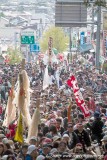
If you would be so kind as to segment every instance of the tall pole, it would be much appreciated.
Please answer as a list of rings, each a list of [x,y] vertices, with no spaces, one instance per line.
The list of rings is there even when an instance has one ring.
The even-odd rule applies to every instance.
[[[97,30],[96,41],[97,39],[96,46],[96,67],[99,71],[100,67],[100,37],[101,23],[101,6],[98,6],[98,10],[97,21]]]
[[[69,28],[69,62],[72,62],[72,57],[71,44],[71,28]]]
[[[93,21],[92,28],[92,40],[94,40],[94,5],[92,3],[92,23]]]

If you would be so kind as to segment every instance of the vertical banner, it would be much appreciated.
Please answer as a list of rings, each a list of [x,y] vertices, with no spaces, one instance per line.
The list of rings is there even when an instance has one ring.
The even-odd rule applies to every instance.
[[[78,106],[78,108],[79,106],[82,112],[83,112],[85,117],[89,117],[90,115],[90,113],[88,107],[86,105],[81,92],[79,87],[78,84],[78,83],[76,78],[73,74],[67,81],[68,86],[73,89],[74,94],[76,101],[76,102]]]
[[[49,37],[48,47],[49,49],[49,55],[53,54],[52,53],[52,50],[53,38],[51,37]]]
[[[24,139],[23,138],[23,119],[21,113],[20,114],[18,122],[17,129],[16,131],[14,140],[18,142],[23,143]]]
[[[73,32],[71,36],[72,36],[72,48],[74,49],[75,48],[76,50],[77,46],[77,33],[75,32]]]
[[[91,31],[87,31],[87,41],[86,39],[87,43],[87,44],[91,44]]]
[[[80,35],[80,45],[83,45],[85,42],[85,32],[81,32]]]
[[[53,38],[51,37],[49,37],[48,47],[49,51],[49,62],[51,62],[52,50],[53,42]]]
[[[103,31],[103,55],[106,56],[107,56],[107,30]]]

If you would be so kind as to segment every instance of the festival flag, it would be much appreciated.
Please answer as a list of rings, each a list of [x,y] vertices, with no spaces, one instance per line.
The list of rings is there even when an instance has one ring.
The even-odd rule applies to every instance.
[[[23,117],[23,119],[27,127],[29,127],[31,122],[31,116],[29,111],[30,101],[30,91],[31,93],[30,88],[30,84],[28,76],[26,71],[24,70],[23,69],[19,75],[18,80],[17,90],[16,101],[16,106],[21,113]]]
[[[71,103],[68,108],[67,117],[68,115],[68,122],[71,122]]]
[[[33,115],[32,119],[31,124],[28,131],[28,139],[27,137],[28,144],[30,139],[30,138],[34,136],[35,137],[37,137],[38,131],[38,126],[40,123],[40,107],[39,109],[40,104],[40,100],[37,100],[36,105],[36,109]]]
[[[23,141],[23,122],[21,112],[20,114],[18,124],[15,136],[14,140],[18,142],[23,143],[24,139]]]
[[[45,69],[44,77],[43,82],[43,90],[45,90],[49,85],[49,80],[48,69],[48,65]]]
[[[58,68],[55,72],[55,77],[58,89],[60,87],[59,84],[59,70]]]
[[[8,127],[9,127],[9,124],[13,121],[15,120],[16,116],[16,108],[14,102],[15,95],[14,90],[14,88],[12,87],[9,92],[8,100],[6,109],[5,114],[4,123],[3,121],[3,126]]]
[[[68,79],[67,83],[69,87],[71,87],[73,90],[75,97],[77,105],[78,105],[84,114],[85,118],[86,117],[90,116],[89,110],[85,103],[85,102],[78,86],[78,84],[76,78],[73,74],[70,78],[71,79]]]
[[[56,55],[55,55],[53,51],[52,50],[51,59],[52,64],[53,63],[57,63],[58,65],[58,60]]]

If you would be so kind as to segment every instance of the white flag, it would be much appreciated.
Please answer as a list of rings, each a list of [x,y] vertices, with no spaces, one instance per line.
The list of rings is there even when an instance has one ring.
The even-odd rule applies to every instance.
[[[57,63],[58,65],[58,60],[56,56],[52,50],[52,55],[51,59],[52,63]]]
[[[45,69],[45,72],[43,82],[43,90],[45,90],[49,85],[49,80],[48,69],[48,65]]]
[[[59,70],[57,69],[55,73],[55,78],[57,83],[58,89],[60,87],[59,84]]]

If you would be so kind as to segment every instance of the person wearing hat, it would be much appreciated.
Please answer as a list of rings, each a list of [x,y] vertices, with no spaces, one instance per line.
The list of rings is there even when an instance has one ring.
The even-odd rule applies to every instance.
[[[64,134],[62,138],[67,144],[69,141],[69,135],[68,134]]]
[[[3,155],[13,155],[13,148],[11,146],[11,144],[10,144],[8,139],[6,138],[5,137],[2,141],[2,142],[4,146],[4,151]]]
[[[25,144],[25,145],[22,146],[19,154],[17,158],[19,159],[20,157],[22,160],[26,160],[25,159],[27,153],[28,147],[29,146]]]
[[[35,160],[36,159],[38,155],[37,148],[36,149],[35,145],[30,145],[28,148],[27,154],[25,160]]]
[[[7,160],[8,156],[9,155],[6,155],[2,157],[1,160]]]
[[[106,143],[107,145],[107,135],[104,135],[103,139],[101,140],[102,142],[103,147]]]
[[[107,160],[107,142],[104,146],[104,160]]]
[[[94,114],[94,120],[91,126],[92,134],[92,140],[97,140],[99,144],[100,143],[101,145],[101,140],[103,137],[102,132],[103,134],[103,128],[104,124],[100,117],[100,113],[96,111]]]
[[[83,146],[84,153],[85,151],[86,153],[86,147],[90,147],[91,145],[91,141],[88,133],[84,128],[83,124],[82,123],[78,123],[77,129],[75,131],[76,135],[77,134],[79,141]]]
[[[61,140],[61,137],[56,135],[56,136],[53,137],[53,142],[56,142]]]
[[[42,154],[44,157],[49,156],[50,152],[52,148],[52,145],[50,144],[43,144],[42,149]]]
[[[0,134],[0,142],[2,142],[2,139],[7,137],[3,134]]]
[[[45,157],[43,155],[39,155],[36,160],[45,160]]]
[[[53,148],[50,152],[50,154],[51,156],[56,155],[58,155],[58,150],[55,148]]]
[[[35,145],[36,147],[37,143],[37,138],[35,137],[31,137],[29,143],[31,145]]]
[[[73,149],[79,141],[79,140],[76,134],[73,130],[73,124],[72,123],[68,123],[67,130],[68,131],[65,131],[63,135],[67,134],[69,136],[69,140],[68,147],[69,149]]]

